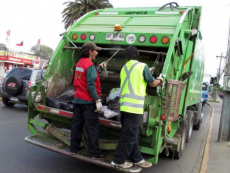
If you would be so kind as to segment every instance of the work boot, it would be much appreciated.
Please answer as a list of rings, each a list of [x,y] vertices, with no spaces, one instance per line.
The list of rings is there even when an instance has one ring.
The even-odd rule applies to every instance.
[[[74,150],[76,151],[70,150],[70,155],[74,155],[78,154],[81,150],[81,149],[77,150]]]
[[[101,153],[103,154],[101,154],[97,156],[91,156],[91,159],[96,160],[101,160],[105,159],[105,154]]]
[[[122,164],[117,164],[112,161],[111,164],[113,166],[114,166],[126,169],[131,167],[134,165],[130,162],[127,162],[127,161]]]
[[[136,163],[133,163],[143,168],[150,168],[152,165],[152,163],[148,162],[143,159],[143,160],[140,161]]]

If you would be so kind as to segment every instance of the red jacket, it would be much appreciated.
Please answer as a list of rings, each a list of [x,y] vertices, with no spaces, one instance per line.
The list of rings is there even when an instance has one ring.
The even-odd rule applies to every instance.
[[[74,97],[76,97],[76,98],[88,101],[93,101],[93,99],[89,93],[89,92],[87,89],[87,85],[86,72],[89,67],[93,65],[93,63],[87,58],[81,58],[77,64],[76,67],[74,81],[75,94]],[[97,77],[95,81],[95,85],[96,91],[100,99],[101,95],[101,91],[100,86],[101,86],[98,72],[96,69],[97,75]]]

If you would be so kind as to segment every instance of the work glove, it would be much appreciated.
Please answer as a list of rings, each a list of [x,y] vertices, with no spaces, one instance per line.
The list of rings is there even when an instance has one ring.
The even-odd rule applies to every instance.
[[[163,78],[161,77],[163,77],[162,72],[159,76],[158,78],[157,76],[157,79],[161,80],[161,84],[163,82]]]
[[[96,112],[100,112],[102,110],[102,106],[101,99],[98,99],[96,102],[96,108],[98,108],[94,111]]]
[[[155,67],[150,67],[152,68],[149,68],[152,75],[154,74]]]
[[[102,69],[100,70],[104,70],[107,66],[108,63],[104,62],[103,61],[100,65],[99,63],[99,67]]]

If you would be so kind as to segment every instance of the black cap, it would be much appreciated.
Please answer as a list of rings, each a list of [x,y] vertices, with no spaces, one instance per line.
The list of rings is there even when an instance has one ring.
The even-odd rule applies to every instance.
[[[101,50],[102,48],[97,46],[95,43],[91,42],[86,42],[88,43],[84,43],[82,47],[82,49],[91,50]]]
[[[138,59],[139,57],[139,52],[137,48],[133,46],[129,46],[126,48],[125,49],[124,53],[126,58],[131,59]]]

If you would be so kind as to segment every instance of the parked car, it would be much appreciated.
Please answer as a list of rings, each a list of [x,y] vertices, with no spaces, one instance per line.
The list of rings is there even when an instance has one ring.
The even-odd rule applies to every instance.
[[[16,104],[28,104],[29,91],[31,86],[42,80],[42,76],[44,76],[45,72],[45,70],[39,69],[35,69],[24,67],[16,67],[11,70],[6,76],[3,82],[2,81],[1,92],[2,102],[7,106],[12,106]]]

